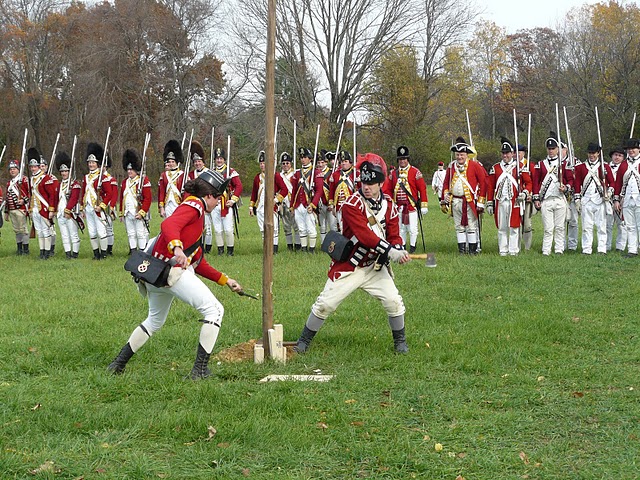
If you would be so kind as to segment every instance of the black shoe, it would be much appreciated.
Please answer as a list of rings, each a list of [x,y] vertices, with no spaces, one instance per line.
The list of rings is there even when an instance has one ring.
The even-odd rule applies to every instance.
[[[47,259],[46,254],[44,249],[40,249],[40,253],[39,258],[41,260],[45,260]]]
[[[208,364],[210,356],[204,349],[201,344],[198,344],[196,359],[193,366],[189,376],[190,380],[201,380],[207,378],[211,376],[211,372],[208,368]]]
[[[277,254],[278,252],[278,245],[273,245],[273,254]]]
[[[461,255],[463,255],[467,253],[466,250],[466,244],[464,243],[458,243],[458,248],[460,256]]]
[[[309,247],[308,253],[313,254],[315,253],[315,247]]]
[[[630,252],[622,256],[625,258],[634,258],[638,256],[638,254],[636,253],[630,253]]]
[[[93,260],[101,260],[102,258],[102,256],[99,249],[94,249],[93,251],[94,255]]]
[[[416,247],[415,245],[411,245],[409,251],[410,254],[412,254],[416,252]]]
[[[396,353],[401,354],[406,354],[409,350],[406,342],[405,331],[404,327],[399,330],[393,330],[392,332],[394,343],[394,349]]]
[[[228,246],[227,249],[227,256],[234,256],[234,247],[232,246]]]
[[[299,252],[302,249],[301,244],[295,244],[295,251]]]
[[[293,244],[287,244],[287,248],[289,251],[293,251],[294,249]]]
[[[128,342],[121,350],[117,357],[111,362],[107,368],[109,372],[115,375],[123,374],[127,363],[134,354]]]
[[[72,258],[75,259],[77,259],[79,255],[79,253],[77,252],[73,252],[72,254]]]
[[[305,325],[299,339],[293,349],[296,353],[301,354],[306,353],[313,339],[317,332],[311,330]]]
[[[29,255],[29,244],[23,244],[23,255]]]
[[[469,254],[472,255],[477,255],[479,252],[477,243],[469,243]]]
[[[220,256],[224,255],[224,246],[220,247],[221,246],[217,247],[219,257]]]
[[[70,251],[66,251],[65,254],[66,258],[68,259],[72,259],[73,257]]]
[[[108,244],[107,249],[105,253],[104,251],[103,258],[106,258],[107,255],[111,256],[113,255],[112,248],[113,250],[113,245],[109,245]]]
[[[204,252],[205,254],[209,254],[211,252],[212,246],[213,245],[207,244],[209,245],[205,245]]]
[[[21,243],[17,243],[17,248],[16,255],[20,256],[24,254],[23,251],[23,244]]]

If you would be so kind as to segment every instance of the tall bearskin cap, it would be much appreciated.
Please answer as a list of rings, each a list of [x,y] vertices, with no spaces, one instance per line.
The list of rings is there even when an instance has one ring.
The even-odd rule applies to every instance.
[[[191,151],[191,159],[192,161],[199,160],[204,160],[205,156],[204,149],[202,145],[197,141],[192,141],[190,149]]]
[[[86,161],[94,161],[100,164],[104,155],[104,149],[100,144],[92,142],[88,144],[87,149],[86,157]]]
[[[68,171],[70,170],[71,159],[67,153],[63,151],[56,154],[55,161],[55,165],[59,172]]]
[[[183,153],[180,144],[177,140],[169,140],[166,144],[164,148],[163,158],[165,163],[169,160],[174,160],[178,164],[182,162],[183,158]]]
[[[28,149],[27,153],[28,165],[31,166],[39,166],[40,164],[40,160],[41,156],[39,152],[35,147],[32,147]]]
[[[122,164],[125,171],[132,168],[135,172],[139,172],[141,167],[141,160],[136,150],[134,149],[127,149],[124,153],[122,159]]]

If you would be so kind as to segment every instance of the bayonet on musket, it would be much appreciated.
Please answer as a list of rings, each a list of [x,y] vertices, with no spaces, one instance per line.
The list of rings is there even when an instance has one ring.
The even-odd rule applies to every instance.
[[[345,121],[343,120],[340,131],[337,144],[336,151],[335,149],[336,155],[332,168],[332,173],[334,173],[336,169],[337,161],[338,154],[340,150],[341,138],[342,138]]]
[[[50,162],[48,166],[47,174],[51,174],[53,170],[53,165],[55,158],[57,147],[59,140],[60,136],[59,132],[56,137],[56,138],[53,149]]]

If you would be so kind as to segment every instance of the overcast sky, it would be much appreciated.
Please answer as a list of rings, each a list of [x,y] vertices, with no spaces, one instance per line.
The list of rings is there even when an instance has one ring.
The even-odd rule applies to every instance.
[[[590,0],[479,0],[478,5],[486,10],[483,18],[492,21],[502,27],[506,28],[508,33],[512,33],[517,29],[541,27],[549,27],[553,28],[560,23],[563,16],[573,7],[579,7],[586,4],[594,4],[599,2]],[[622,3],[636,3],[640,0],[628,0]]]

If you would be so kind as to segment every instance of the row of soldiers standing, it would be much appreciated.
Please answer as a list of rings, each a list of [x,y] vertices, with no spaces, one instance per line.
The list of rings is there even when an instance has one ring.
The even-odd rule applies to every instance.
[[[499,255],[518,255],[521,235],[526,249],[530,249],[532,237],[531,217],[539,210],[542,216],[543,234],[542,255],[550,255],[553,246],[555,254],[562,254],[565,250],[578,251],[578,217],[582,216],[582,254],[592,254],[594,229],[597,235],[596,252],[603,254],[612,249],[613,229],[617,229],[616,250],[623,252],[628,245],[628,256],[637,256],[640,219],[640,140],[632,138],[626,141],[624,147],[616,147],[609,152],[610,162],[603,161],[601,146],[595,143],[588,144],[588,158],[584,162],[568,156],[568,147],[553,131],[545,141],[548,156],[530,169],[526,148],[521,145],[516,146],[506,138],[502,138],[501,152],[502,160],[491,167],[489,174],[475,158],[476,151],[460,136],[451,148],[455,156],[443,176],[440,198],[442,211],[453,216],[460,253],[478,254],[482,213],[494,215],[498,234]]]

